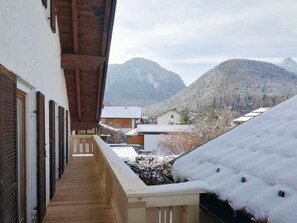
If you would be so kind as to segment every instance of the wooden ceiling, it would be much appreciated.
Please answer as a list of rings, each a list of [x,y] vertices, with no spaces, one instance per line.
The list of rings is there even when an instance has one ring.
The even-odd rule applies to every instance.
[[[58,20],[61,48],[61,66],[64,70],[71,118],[71,130],[78,130],[91,129],[98,124],[102,108],[105,85],[110,46],[115,12],[116,0],[56,0],[57,16]]]

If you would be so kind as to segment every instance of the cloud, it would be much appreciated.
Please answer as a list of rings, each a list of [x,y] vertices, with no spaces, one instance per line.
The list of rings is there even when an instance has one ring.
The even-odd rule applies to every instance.
[[[152,0],[148,1],[130,0],[118,1],[111,51],[110,63],[121,63],[133,57],[144,57],[169,66],[168,69],[178,68],[182,75],[192,75],[194,79],[203,69],[199,69],[197,64],[215,64],[222,59],[229,58],[278,58],[290,56],[296,56],[297,48],[297,19],[296,15],[297,7],[297,0],[248,0],[212,0],[208,1],[202,0],[187,0],[183,1],[171,0]]]

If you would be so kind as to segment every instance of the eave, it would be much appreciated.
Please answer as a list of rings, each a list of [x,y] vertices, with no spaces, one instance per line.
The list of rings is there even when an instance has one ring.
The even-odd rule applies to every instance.
[[[57,0],[56,4],[61,47],[61,66],[64,70],[71,121],[71,130],[82,130],[91,129],[98,124],[100,117],[103,102],[108,62],[112,33],[116,4],[116,0],[91,0],[87,1],[81,0]]]

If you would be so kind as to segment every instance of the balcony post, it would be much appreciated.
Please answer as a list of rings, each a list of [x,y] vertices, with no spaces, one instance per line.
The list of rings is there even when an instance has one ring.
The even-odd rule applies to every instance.
[[[127,223],[146,223],[146,206],[145,202],[138,202],[136,203],[128,203],[128,211],[127,216],[128,218]]]
[[[113,179],[111,173],[110,173],[108,168],[106,166],[105,171],[105,203],[108,207],[109,206],[111,205],[111,201],[113,196]]]

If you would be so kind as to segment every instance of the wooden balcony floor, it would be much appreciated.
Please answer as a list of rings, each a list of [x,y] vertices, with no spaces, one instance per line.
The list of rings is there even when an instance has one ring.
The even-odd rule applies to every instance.
[[[93,157],[74,157],[69,160],[69,164],[67,165],[62,179],[57,182],[56,191],[55,195],[48,207],[46,216],[43,223],[116,223],[116,219],[113,211],[111,207],[106,207],[104,200],[104,181],[98,177],[98,166]]]

